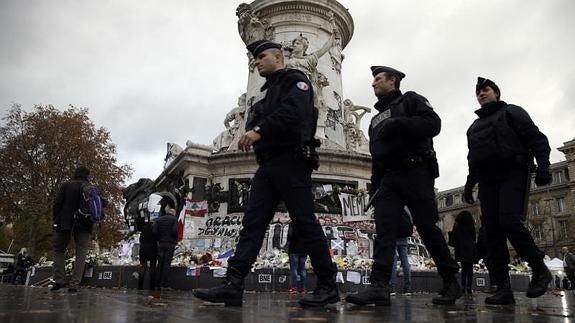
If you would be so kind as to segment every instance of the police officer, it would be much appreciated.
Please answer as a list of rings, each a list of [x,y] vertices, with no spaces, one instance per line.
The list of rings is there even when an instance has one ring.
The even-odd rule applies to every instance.
[[[388,284],[392,270],[399,221],[404,205],[408,207],[417,230],[434,261],[443,280],[443,288],[439,296],[433,299],[434,304],[452,304],[463,294],[455,277],[459,267],[451,255],[441,230],[435,225],[438,220],[438,213],[435,199],[434,182],[439,173],[432,140],[440,132],[441,122],[426,98],[414,92],[401,93],[399,84],[406,74],[392,68],[383,66],[371,66],[374,79],[372,85],[378,100],[374,107],[380,112],[372,119],[369,130],[370,150],[372,157],[372,171],[370,195],[374,199],[376,232],[371,278],[371,288],[345,298],[348,302],[360,305],[390,305],[390,289]]]
[[[313,90],[309,80],[301,71],[284,68],[284,57],[280,44],[265,40],[260,40],[248,45],[247,49],[252,53],[259,73],[266,81],[261,90],[267,90],[265,97],[250,108],[246,126],[246,132],[239,142],[240,149],[247,151],[253,146],[259,166],[252,181],[250,196],[234,256],[229,259],[226,280],[222,286],[209,289],[197,290],[194,295],[203,300],[231,305],[241,305],[243,293],[243,280],[250,270],[260,250],[266,230],[276,210],[279,200],[284,201],[293,222],[298,228],[298,232],[305,245],[318,279],[318,284],[314,293],[300,298],[300,304],[306,306],[322,306],[339,301],[339,294],[335,280],[336,268],[331,259],[325,235],[314,213],[311,176],[312,168],[317,167],[314,139],[317,122],[317,110],[313,105]]]
[[[467,203],[474,204],[473,189],[478,182],[479,186],[478,196],[481,202],[482,219],[486,226],[487,255],[491,263],[489,269],[496,279],[498,288],[494,295],[485,299],[485,303],[501,305],[515,303],[508,273],[509,255],[507,244],[507,238],[520,257],[528,261],[534,273],[525,296],[532,298],[538,297],[545,293],[552,276],[543,261],[544,254],[536,245],[532,237],[522,222],[531,176],[530,170],[534,156],[537,162],[537,169],[535,180],[537,186],[550,184],[551,179],[549,158],[550,150],[548,139],[532,121],[528,113],[520,107],[500,101],[500,88],[491,80],[479,76],[476,88],[476,96],[481,108],[474,112],[479,116],[467,130],[469,174],[465,185],[464,196]]]

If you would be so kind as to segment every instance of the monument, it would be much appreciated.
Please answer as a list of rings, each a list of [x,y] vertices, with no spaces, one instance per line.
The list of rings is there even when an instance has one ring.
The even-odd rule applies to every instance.
[[[245,45],[260,39],[268,39],[282,44],[287,61],[287,67],[301,70],[310,78],[315,92],[314,105],[320,111],[316,136],[321,141],[319,170],[313,173],[313,189],[316,205],[316,214],[329,240],[334,254],[347,262],[365,262],[356,266],[370,267],[364,260],[371,258],[373,251],[374,222],[371,215],[363,212],[371,173],[371,159],[368,153],[368,141],[360,128],[362,117],[371,110],[355,104],[345,97],[342,84],[342,70],[345,48],[352,38],[354,28],[353,19],[347,10],[338,1],[314,0],[256,0],[250,4],[242,3],[237,8],[238,32]],[[245,123],[250,107],[264,96],[259,90],[265,81],[254,68],[253,57],[246,51],[237,55],[246,55],[246,70],[249,79],[244,93],[238,93],[238,104],[223,119],[225,129],[214,139],[212,147],[189,142],[184,149],[169,143],[165,168],[154,184],[158,189],[182,186],[186,198],[183,213],[185,220],[183,246],[197,251],[224,252],[234,247],[241,227],[241,221],[249,195],[250,181],[257,168],[255,156],[238,150],[238,141],[245,130]],[[280,204],[264,240],[261,256],[275,252],[286,246],[289,217],[284,207]],[[420,244],[415,238],[413,250],[419,250]]]

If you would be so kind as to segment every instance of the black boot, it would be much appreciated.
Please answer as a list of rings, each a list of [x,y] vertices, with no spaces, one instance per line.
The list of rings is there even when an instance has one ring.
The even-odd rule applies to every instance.
[[[386,283],[377,281],[372,283],[370,287],[356,294],[347,295],[346,302],[358,305],[366,305],[373,304],[377,306],[390,306],[390,288]]]
[[[193,295],[205,301],[216,303],[223,303],[227,306],[241,306],[242,304],[244,284],[243,283],[244,278],[241,273],[233,268],[228,268],[227,272],[227,276],[221,286],[207,289],[198,289],[193,292]]]
[[[337,285],[334,277],[333,281],[325,282],[319,282],[315,290],[310,294],[308,294],[299,299],[299,304],[307,307],[319,307],[334,303],[336,303],[340,301],[339,293]]]
[[[496,292],[491,296],[485,298],[485,303],[489,305],[511,305],[515,304],[515,301],[512,289],[511,289],[509,277],[505,277],[502,281],[498,283]]]
[[[498,286],[496,284],[492,284],[486,292],[486,293],[491,294],[493,294],[497,292],[498,288]]]
[[[535,298],[543,295],[547,290],[549,285],[552,280],[552,276],[549,270],[542,260],[541,260],[532,265],[530,263],[532,270],[532,278],[529,284],[525,295],[529,298]]]
[[[431,300],[433,304],[442,305],[453,305],[457,299],[459,299],[462,295],[462,291],[460,286],[454,276],[443,279],[443,287],[439,295]]]

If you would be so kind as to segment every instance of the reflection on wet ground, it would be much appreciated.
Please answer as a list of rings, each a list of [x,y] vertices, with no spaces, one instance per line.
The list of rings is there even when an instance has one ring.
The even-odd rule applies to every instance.
[[[571,291],[563,292],[561,296],[549,293],[535,300],[529,299],[519,292],[515,295],[517,303],[515,306],[487,306],[482,302],[487,294],[477,293],[472,297],[462,298],[454,306],[437,306],[431,304],[432,294],[415,294],[411,296],[394,296],[391,307],[358,307],[343,302],[323,308],[302,308],[297,304],[298,296],[292,296],[285,293],[247,293],[242,307],[228,307],[204,303],[192,297],[191,291],[174,291],[164,292],[154,298],[147,292],[116,289],[82,289],[76,294],[71,294],[64,290],[51,292],[46,288],[0,285],[0,322],[30,323],[35,322],[204,322],[212,323],[223,322],[229,323],[244,322],[350,322],[356,323],[393,321],[402,322],[575,322],[575,293]]]

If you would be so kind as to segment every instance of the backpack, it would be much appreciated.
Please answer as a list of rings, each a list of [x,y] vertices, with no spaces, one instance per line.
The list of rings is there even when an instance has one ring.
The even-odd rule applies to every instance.
[[[103,210],[102,199],[99,191],[96,186],[89,183],[84,183],[81,187],[80,205],[77,213],[80,218],[84,218],[88,220],[92,223],[96,223],[102,220],[104,216]]]

